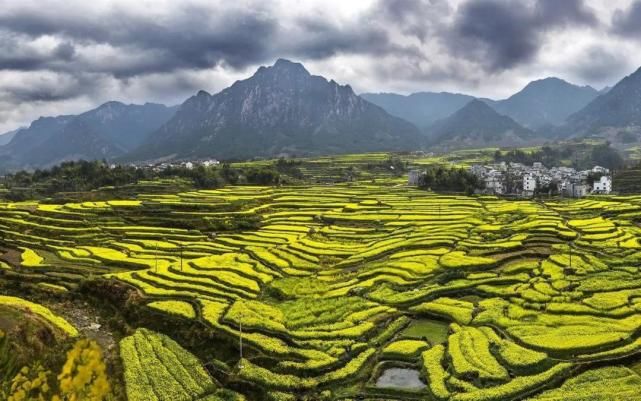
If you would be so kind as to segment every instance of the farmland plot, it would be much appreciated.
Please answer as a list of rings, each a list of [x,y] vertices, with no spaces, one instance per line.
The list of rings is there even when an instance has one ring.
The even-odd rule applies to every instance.
[[[602,394],[602,399],[641,392],[636,372],[621,366],[641,353],[641,198],[612,196],[576,201],[512,201],[486,196],[439,195],[381,182],[275,188],[246,186],[160,195],[144,195],[127,201],[91,202],[58,205],[0,204],[0,228],[4,232],[1,277],[73,292],[83,280],[107,282],[125,287],[138,294],[148,313],[206,327],[228,349],[226,361],[199,361],[170,338],[141,329],[121,343],[129,399],[219,399],[250,397],[274,400],[372,398],[462,400],[554,399],[571,391]],[[411,388],[378,388],[375,379],[391,366],[418,371],[426,386]],[[210,362],[225,374],[214,379],[201,367]],[[598,378],[625,386],[615,389],[593,385]],[[176,361],[182,362],[178,372],[166,368]],[[155,398],[139,398],[152,390]]]

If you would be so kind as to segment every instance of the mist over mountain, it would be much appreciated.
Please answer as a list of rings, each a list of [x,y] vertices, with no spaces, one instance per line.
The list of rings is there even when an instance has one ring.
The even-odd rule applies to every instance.
[[[302,155],[389,150],[412,150],[421,146],[423,139],[418,129],[409,122],[389,114],[379,107],[356,95],[349,85],[340,85],[323,77],[311,75],[300,63],[279,59],[272,67],[260,67],[252,77],[237,82],[215,95],[202,91],[185,101],[173,118],[156,131],[137,150],[126,156],[127,160],[145,160],[167,158],[203,157],[207,156],[227,159],[236,158],[266,157],[284,155]]]
[[[421,129],[425,129],[431,125],[436,121],[449,116],[464,106],[475,97],[468,95],[444,92],[437,93],[431,92],[418,92],[406,96],[393,93],[364,93],[359,96],[381,107],[391,114],[404,119],[412,123]]]

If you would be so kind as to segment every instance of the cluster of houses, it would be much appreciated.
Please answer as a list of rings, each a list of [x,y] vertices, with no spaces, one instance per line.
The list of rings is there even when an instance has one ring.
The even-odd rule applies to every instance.
[[[203,159],[205,160],[182,161],[168,162],[164,162],[153,164],[149,164],[142,166],[134,165],[132,166],[139,167],[143,167],[157,172],[165,170],[171,168],[184,168],[190,170],[196,167],[201,165],[205,167],[217,166],[220,165],[220,161],[213,159]],[[114,164],[112,168],[115,168],[116,165]]]
[[[537,193],[552,193],[570,197],[581,197],[591,194],[609,194],[612,190],[612,180],[609,170],[600,166],[596,166],[589,170],[578,171],[570,167],[558,167],[546,168],[541,162],[536,162],[531,166],[513,162],[502,162],[497,164],[481,165],[472,165],[469,171],[484,181],[486,193],[511,195],[532,196]]]

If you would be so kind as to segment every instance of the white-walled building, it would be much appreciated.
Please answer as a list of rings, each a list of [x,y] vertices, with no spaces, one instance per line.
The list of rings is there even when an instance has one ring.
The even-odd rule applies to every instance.
[[[537,180],[535,176],[533,175],[528,175],[530,174],[523,176],[523,187],[524,195],[532,195],[536,189],[537,187]]]
[[[476,165],[470,166],[470,172],[485,182],[485,192],[497,194],[521,194],[525,196],[533,196],[536,191],[545,188],[557,188],[559,193],[572,197],[583,197],[591,193],[600,194],[606,194],[612,192],[612,182],[608,169],[598,166],[588,170],[578,171],[571,167],[557,166],[548,168],[539,162],[535,162],[531,168],[520,163],[509,163],[509,168],[504,171],[501,169],[508,166],[504,161],[500,164]],[[588,184],[589,175],[600,173],[607,175],[592,186]]]
[[[593,192],[596,193],[605,194],[609,194],[612,190],[612,180],[610,176],[603,175],[605,176],[601,176],[599,180],[594,181],[593,186]]]
[[[609,172],[610,171],[606,168],[601,166],[595,166],[592,168],[592,172],[595,173],[608,174]]]
[[[504,180],[503,175],[500,171],[491,171],[484,179],[486,192],[487,191],[494,194],[505,194]]]

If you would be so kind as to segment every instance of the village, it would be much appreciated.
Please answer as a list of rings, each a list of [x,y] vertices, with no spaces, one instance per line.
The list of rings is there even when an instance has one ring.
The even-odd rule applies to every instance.
[[[578,171],[571,167],[554,167],[548,168],[538,161],[529,166],[515,162],[500,162],[502,163],[472,165],[469,169],[470,173],[478,177],[484,184],[484,189],[478,193],[510,196],[529,197],[537,195],[556,195],[577,198],[592,194],[610,194],[612,190],[612,178],[608,169],[600,166],[595,166],[591,169]],[[419,185],[421,177],[425,172],[418,170],[409,171],[408,185]]]
[[[595,166],[591,169],[578,171],[571,167],[554,167],[548,168],[538,161],[531,166],[527,166],[523,164],[514,162],[502,162],[497,164],[481,165],[474,165],[470,167],[470,172],[484,181],[485,185],[485,193],[500,195],[515,195],[525,197],[530,197],[536,195],[558,195],[579,198],[591,194],[609,194],[612,190],[612,178],[608,169],[600,166]]]
[[[198,166],[209,167],[217,166],[221,164],[217,159],[195,159],[197,160],[192,160],[168,162],[150,163],[141,164],[131,163],[127,165],[136,168],[142,168],[149,169],[155,172],[159,172],[164,171],[170,169],[183,168],[189,170],[191,170]],[[115,163],[109,165],[110,169],[115,169],[119,165]]]

